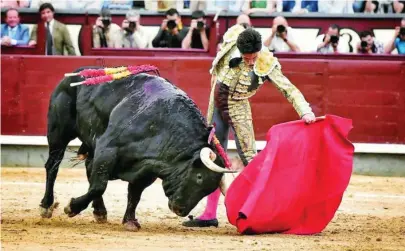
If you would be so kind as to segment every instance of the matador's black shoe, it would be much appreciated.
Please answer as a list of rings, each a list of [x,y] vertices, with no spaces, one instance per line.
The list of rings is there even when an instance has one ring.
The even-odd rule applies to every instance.
[[[189,217],[189,221],[184,221],[182,224],[183,226],[188,227],[209,227],[213,226],[214,227],[218,227],[218,221],[215,217],[215,219],[208,220],[194,219],[194,217],[190,215]]]

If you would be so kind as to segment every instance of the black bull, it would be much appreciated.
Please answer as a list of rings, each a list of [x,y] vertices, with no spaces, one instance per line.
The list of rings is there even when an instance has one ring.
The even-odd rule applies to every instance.
[[[199,201],[220,186],[223,175],[227,169],[221,168],[225,164],[213,144],[208,143],[210,129],[200,111],[192,100],[181,90],[161,77],[143,73],[106,83],[95,85],[70,87],[70,83],[82,81],[82,77],[77,76],[64,78],[57,86],[51,96],[48,114],[48,128],[47,135],[49,147],[49,157],[45,165],[46,171],[46,190],[40,206],[42,217],[51,217],[54,206],[54,186],[60,163],[63,158],[66,147],[71,140],[78,138],[84,143],[79,151],[85,150],[88,154],[85,164],[87,177],[90,184],[87,193],[71,200],[64,210],[70,217],[77,215],[93,201],[94,215],[97,221],[102,222],[107,220],[107,213],[102,196],[106,189],[108,180],[120,179],[128,182],[128,200],[123,222],[127,228],[137,230],[140,226],[135,217],[135,211],[143,191],[159,177],[162,181],[164,191],[169,200],[169,209],[179,216],[185,216],[196,206]]]

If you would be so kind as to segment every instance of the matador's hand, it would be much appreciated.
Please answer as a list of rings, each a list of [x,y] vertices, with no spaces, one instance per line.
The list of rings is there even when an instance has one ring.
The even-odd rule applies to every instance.
[[[302,118],[302,120],[306,121],[304,122],[308,124],[313,123],[316,121],[315,115],[312,113],[307,113],[309,114],[305,114]]]

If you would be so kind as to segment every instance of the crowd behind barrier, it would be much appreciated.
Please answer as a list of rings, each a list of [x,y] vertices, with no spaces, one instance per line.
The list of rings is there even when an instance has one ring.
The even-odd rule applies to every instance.
[[[208,49],[156,48],[94,48],[92,36],[95,23],[101,15],[99,10],[90,11],[82,10],[55,10],[55,19],[65,25],[74,49],[73,53],[65,50],[63,54],[75,54],[63,57],[59,56],[44,56],[49,53],[46,39],[48,31],[37,9],[19,9],[22,24],[28,24],[30,38],[36,25],[36,46],[2,46],[2,122],[2,135],[44,135],[46,127],[46,114],[50,93],[63,74],[84,65],[111,66],[141,64],[151,63],[159,67],[161,74],[180,86],[194,99],[202,110],[206,110],[210,76],[208,71],[225,31],[237,22],[248,22],[261,33],[265,44],[275,48],[283,48],[282,41],[275,42],[269,41],[275,24],[284,24],[286,20],[294,33],[294,39],[300,49],[298,52],[275,51],[275,55],[279,58],[286,75],[306,96],[317,114],[330,113],[355,119],[355,127],[351,139],[357,142],[405,143],[405,119],[397,114],[405,113],[403,80],[405,72],[405,56],[386,53],[364,55],[357,52],[357,46],[360,42],[360,36],[365,29],[371,31],[376,39],[384,43],[393,39],[397,26],[401,26],[402,14],[325,14],[312,12],[304,14],[282,13],[284,19],[279,17],[280,13],[264,14],[255,13],[245,16],[237,12],[206,12],[206,22],[210,28]],[[252,108],[255,115],[257,138],[262,140],[271,124],[297,119],[292,108],[274,89],[268,85],[252,101]],[[319,35],[337,31],[330,24],[339,25],[339,40],[345,42],[349,51],[334,53],[315,52],[314,46]],[[166,13],[162,12],[140,10],[141,23],[150,34],[150,44],[158,32]],[[111,10],[111,22],[121,24],[127,17],[128,10]],[[181,11],[180,15],[185,26],[191,25],[192,11]],[[271,118],[267,112],[270,108],[273,112]],[[6,12],[2,9],[3,19]]]
[[[209,28],[209,45],[207,49],[186,50],[153,48],[152,41],[155,37],[165,16],[165,12],[161,12],[142,10],[137,11],[140,15],[142,26],[147,34],[149,46],[141,49],[127,48],[116,50],[109,48],[94,49],[93,30],[100,12],[95,10],[56,10],[55,19],[66,25],[73,45],[75,55],[119,55],[128,53],[135,56],[154,55],[175,55],[177,52],[192,56],[214,56],[222,37],[226,30],[237,22],[239,12],[221,11],[214,22],[218,12],[207,11],[205,17],[206,23]],[[394,14],[325,14],[312,12],[307,14],[281,13],[287,22],[288,28],[298,47],[300,52],[309,53],[317,53],[316,44],[323,35],[328,33],[331,24],[339,25],[339,42],[345,49],[340,53],[359,53],[359,46],[363,39],[360,37],[363,31],[370,31],[373,38],[386,47],[392,40],[397,27],[401,25],[402,15]],[[264,40],[271,38],[273,22],[280,13],[265,14],[255,13],[248,16],[251,25],[261,33]],[[37,9],[25,8],[19,8],[19,13],[22,23],[27,25],[32,37],[33,27],[42,21]],[[2,46],[3,54],[15,53],[20,54],[46,54],[40,49],[46,45],[31,49],[24,47],[19,49]],[[111,10],[111,23],[120,24],[126,19],[127,10]],[[183,26],[189,26],[192,21],[192,12],[185,10],[179,13]],[[2,9],[3,20],[7,9]],[[392,54],[398,54],[397,49],[393,49]],[[39,40],[47,36],[37,36]],[[384,54],[392,53],[384,50]],[[65,49],[64,54],[68,54]],[[279,52],[287,52],[282,50]]]

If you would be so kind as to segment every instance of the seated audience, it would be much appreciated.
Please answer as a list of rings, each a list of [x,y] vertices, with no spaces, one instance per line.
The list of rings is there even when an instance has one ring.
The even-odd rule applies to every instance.
[[[152,42],[153,47],[158,48],[158,47],[173,48],[181,48],[183,39],[184,39],[188,32],[187,28],[183,26],[179,12],[175,9],[169,9],[166,13],[166,19],[164,19],[158,32]]]
[[[207,11],[213,11],[215,12],[219,10],[234,12],[241,12],[242,6],[244,0],[206,0],[207,2]]]
[[[243,12],[248,15],[254,13],[266,13],[281,12],[282,8],[282,1],[276,0],[257,0],[259,1],[253,0],[245,0],[242,9]]]
[[[198,10],[202,11],[206,10],[207,6],[207,4],[206,0],[190,0],[190,11],[192,12]]]
[[[300,14],[312,12],[317,12],[318,10],[318,0],[287,0],[289,1],[284,0],[283,3],[283,12],[290,12]],[[319,0],[322,1],[324,0]]]
[[[392,5],[393,11],[396,13],[405,13],[405,1],[397,0],[393,0]]]
[[[100,14],[96,21],[95,25],[93,27],[93,48],[122,48],[123,43],[122,42],[122,34],[121,29],[116,23],[112,23],[112,19],[110,9],[102,9]]]
[[[64,49],[66,49],[68,55],[76,55],[75,50],[72,43],[69,32],[66,25],[54,19],[55,9],[51,3],[43,3],[39,8],[39,12],[41,16],[41,20],[45,22],[45,35],[46,33],[45,55],[64,55]],[[37,25],[34,25],[31,35],[29,45],[37,45]]]
[[[404,17],[401,21],[401,25],[400,26],[395,28],[394,36],[387,44],[385,48],[385,52],[388,53],[392,53],[396,48],[399,55],[400,53],[401,55],[405,54],[405,19]]]
[[[16,9],[21,8],[28,8],[30,5],[30,1],[32,0],[1,0],[0,3],[0,8],[12,8]]]
[[[194,11],[192,14],[190,27],[186,36],[183,40],[182,43],[182,48],[185,49],[191,49],[189,48],[197,49],[201,49],[208,50],[209,44],[209,35],[210,29],[206,26],[205,13],[202,11]]]
[[[11,8],[6,11],[5,16],[5,23],[1,25],[0,38],[1,36],[1,46],[28,45],[29,40],[29,27],[23,24],[20,24],[19,12],[15,8]]]
[[[149,40],[147,32],[140,22],[140,17],[139,13],[134,10],[131,10],[126,13],[126,17],[123,21],[122,26],[122,30],[123,38],[122,36],[123,44],[123,48],[146,48],[150,47],[149,44]]]
[[[289,27],[286,18],[279,16],[273,19],[273,24],[270,36],[264,41],[264,45],[272,51],[277,52],[299,52],[300,50],[296,43],[296,41],[293,35],[293,28]]]
[[[318,10],[320,13],[324,13],[328,14],[332,13],[341,14],[352,14],[354,13],[353,6],[353,0],[320,0],[322,1],[318,1]]]
[[[132,9],[134,1],[130,0],[103,0],[103,3],[102,8],[107,8],[111,10],[113,9],[120,10],[128,10]]]
[[[360,12],[369,13],[378,13],[379,9],[379,1],[365,0],[364,0],[361,8]]]
[[[316,46],[315,51],[321,53],[349,53],[349,46],[344,44],[340,42],[340,28],[337,24],[334,24],[330,25],[326,34],[319,35],[316,39]]]
[[[358,53],[375,54],[383,54],[384,52],[384,44],[373,37],[371,32],[369,31],[364,31],[359,34],[361,41],[358,43],[357,48]]]

